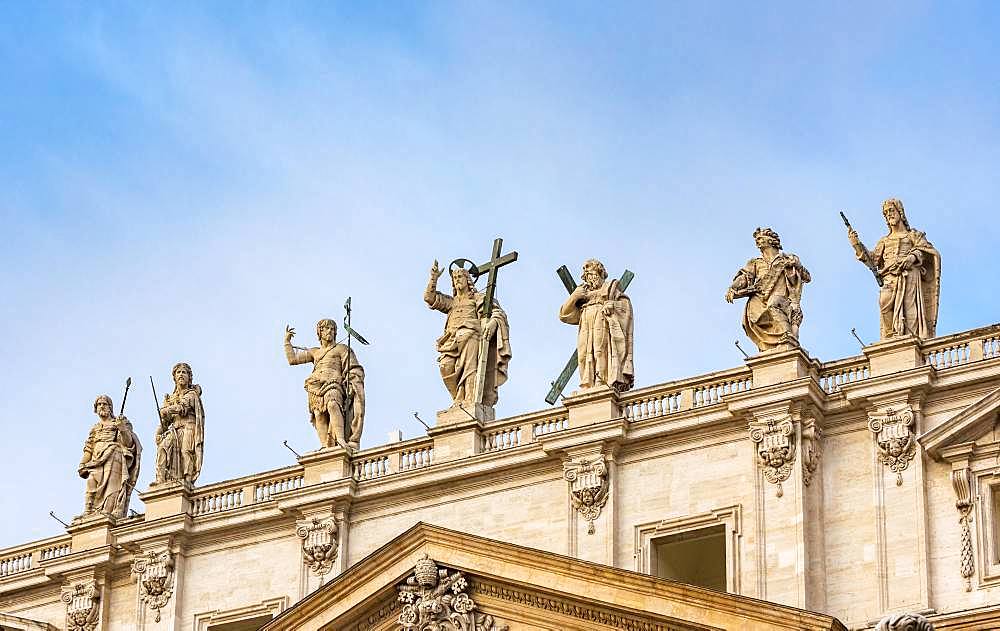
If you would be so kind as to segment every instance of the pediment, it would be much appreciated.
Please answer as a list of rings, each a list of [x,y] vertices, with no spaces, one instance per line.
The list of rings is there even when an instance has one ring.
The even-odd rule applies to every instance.
[[[961,444],[974,442],[992,430],[1000,410],[1000,387],[998,387],[941,424],[921,435],[918,440],[928,454],[937,460],[941,460],[943,450]]]
[[[0,613],[0,631],[57,631],[56,627],[49,624],[8,614]]]
[[[473,631],[598,631],[602,629],[627,629],[639,631],[717,631],[727,629],[762,630],[845,630],[844,626],[832,617],[744,597],[696,587],[421,523],[410,529],[274,619],[262,631],[312,630],[317,631],[419,631],[426,629]],[[427,617],[457,615],[455,626],[405,625],[421,609]]]

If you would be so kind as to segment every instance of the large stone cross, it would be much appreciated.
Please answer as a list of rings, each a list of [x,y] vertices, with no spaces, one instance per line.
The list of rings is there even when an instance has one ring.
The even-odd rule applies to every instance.
[[[490,318],[493,308],[498,271],[500,267],[515,262],[518,256],[516,250],[501,257],[502,243],[502,238],[497,237],[494,242],[491,258],[488,262],[481,265],[473,264],[471,272],[477,279],[482,273],[487,273],[487,284],[480,314],[480,318],[483,322],[483,336],[481,340],[474,395],[476,403],[482,404],[486,379],[486,373],[490,344],[490,338],[485,334],[486,323]]]
[[[558,378],[554,381],[545,401],[551,405],[555,404],[570,379],[578,367],[579,362],[578,351],[575,349]],[[563,264],[556,272],[566,289],[571,295],[578,285],[567,267]],[[634,277],[634,273],[626,269],[619,280],[619,287],[623,293],[627,288]]]

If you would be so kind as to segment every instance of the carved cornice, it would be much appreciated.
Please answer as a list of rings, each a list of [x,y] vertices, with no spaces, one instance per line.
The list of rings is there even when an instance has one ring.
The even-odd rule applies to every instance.
[[[96,579],[87,579],[63,588],[61,594],[61,599],[66,605],[66,631],[94,631],[99,622],[100,614],[100,591]]]
[[[594,522],[600,515],[608,500],[610,488],[607,461],[607,457],[604,453],[594,457],[572,459],[564,463],[564,478],[569,484],[569,492],[573,506],[588,523],[588,535],[595,532]]]
[[[751,441],[755,443],[758,462],[767,481],[777,486],[776,496],[780,498],[783,494],[782,483],[788,480],[791,474],[796,454],[796,444],[795,425],[790,414],[778,418],[763,420],[750,420],[748,429]]]
[[[302,547],[303,561],[316,576],[324,576],[331,571],[338,555],[339,549],[339,541],[338,537],[339,529],[335,509],[331,509],[330,515],[324,517],[318,516],[296,521],[296,534],[302,541]]]
[[[880,462],[896,474],[896,485],[901,486],[903,482],[902,474],[916,455],[916,443],[914,431],[914,415],[912,406],[907,405],[900,408],[890,407],[884,410],[869,413],[868,429],[872,432],[879,455]]]
[[[161,610],[169,601],[173,593],[174,583],[174,554],[169,550],[162,551],[150,551],[134,559],[131,568],[131,573],[137,576],[137,580],[139,592],[139,600],[155,613],[155,622],[161,622]]]

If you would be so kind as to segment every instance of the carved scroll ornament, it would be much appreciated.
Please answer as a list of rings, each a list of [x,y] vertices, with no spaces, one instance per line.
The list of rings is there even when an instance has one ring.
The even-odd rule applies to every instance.
[[[99,601],[100,597],[96,580],[90,579],[62,588],[61,599],[67,605],[66,614],[66,631],[94,631],[98,624],[100,615]]]
[[[972,537],[970,526],[971,514],[973,506],[972,493],[972,483],[970,471],[967,467],[951,471],[951,480],[957,497],[955,505],[960,515],[961,539],[960,572],[965,584],[966,591],[972,591],[971,578],[974,573],[975,567]]]
[[[404,605],[398,620],[399,626],[396,631],[508,631],[508,625],[498,624],[492,616],[477,611],[477,605],[466,592],[469,586],[462,572],[451,572],[440,567],[425,554],[416,564],[413,575],[397,588],[399,601]]]
[[[327,575],[331,570],[339,552],[338,527],[335,515],[331,514],[325,518],[315,517],[314,518],[296,521],[296,534],[302,540],[303,561],[316,576]]]
[[[564,463],[564,477],[570,484],[570,496],[574,507],[588,523],[588,534],[595,534],[594,521],[600,516],[602,509],[606,504],[609,496],[609,477],[605,457],[601,455],[595,459],[582,459],[574,460]]]
[[[796,455],[795,430],[791,416],[779,419],[763,421],[750,421],[749,426],[750,439],[756,444],[758,462],[767,481],[777,486],[776,494],[779,498],[783,496],[782,482],[789,480]]]
[[[168,603],[173,592],[174,572],[174,555],[168,550],[160,552],[149,552],[134,559],[132,565],[131,572],[138,576],[139,598],[149,609],[155,612],[155,622],[161,622],[161,610]]]
[[[889,467],[892,472],[896,473],[896,485],[901,486],[903,482],[902,473],[916,454],[916,445],[913,431],[914,417],[912,409],[907,406],[898,412],[893,408],[888,408],[883,412],[870,414],[868,425],[870,431],[874,434],[880,462]]]
[[[883,619],[876,627],[875,631],[934,631],[934,627],[932,623],[921,615],[903,613],[905,614],[899,614],[891,615]]]

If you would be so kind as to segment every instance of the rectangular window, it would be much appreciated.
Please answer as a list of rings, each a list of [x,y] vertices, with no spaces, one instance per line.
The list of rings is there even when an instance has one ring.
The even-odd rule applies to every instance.
[[[207,631],[257,631],[263,626],[272,620],[274,616],[268,615],[264,615],[244,620],[236,621],[209,626]]]
[[[653,539],[653,553],[651,557],[654,566],[651,573],[659,577],[726,592],[727,585],[726,568],[726,538],[724,526],[720,525]]]

